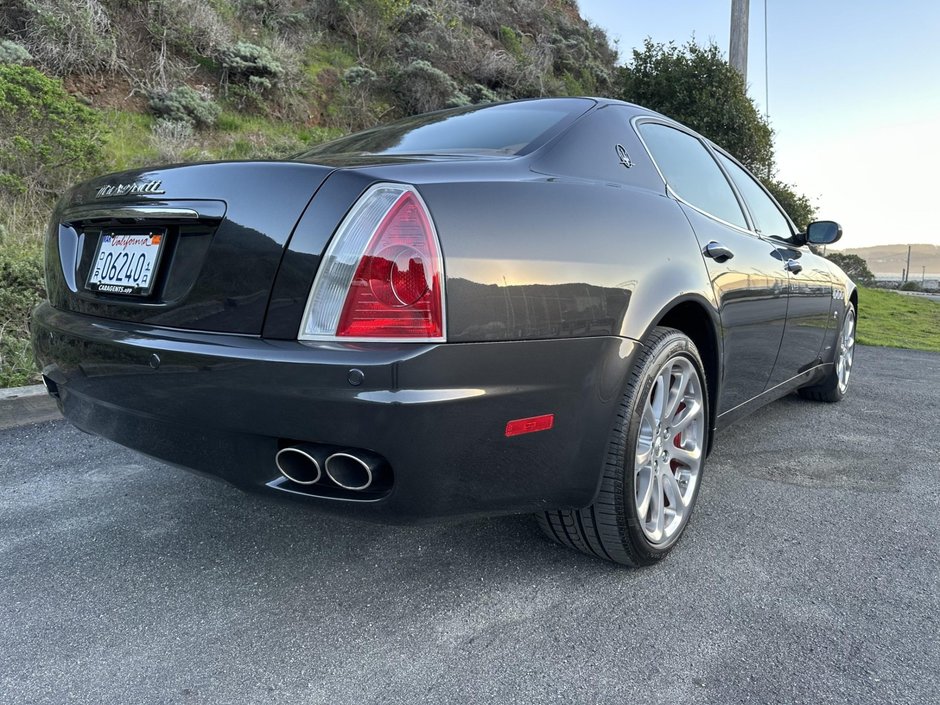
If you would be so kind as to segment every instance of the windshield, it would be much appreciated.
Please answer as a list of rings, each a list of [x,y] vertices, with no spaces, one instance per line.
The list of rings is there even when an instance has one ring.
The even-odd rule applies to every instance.
[[[567,98],[519,102],[460,108],[416,116],[322,144],[298,156],[297,160],[311,160],[328,155],[394,155],[461,154],[512,156],[529,152],[570,124],[594,104],[592,100]]]

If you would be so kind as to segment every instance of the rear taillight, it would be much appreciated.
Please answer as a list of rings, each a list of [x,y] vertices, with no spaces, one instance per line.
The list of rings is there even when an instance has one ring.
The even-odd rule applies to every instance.
[[[397,341],[435,342],[445,340],[443,276],[443,262],[436,233],[426,206],[413,186],[398,184],[377,184],[366,191],[341,224],[327,250],[311,291],[299,336],[300,340]]]

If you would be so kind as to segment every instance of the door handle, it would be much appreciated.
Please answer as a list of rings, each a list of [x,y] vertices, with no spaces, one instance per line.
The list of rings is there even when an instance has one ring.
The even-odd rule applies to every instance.
[[[735,256],[732,251],[716,241],[711,241],[703,248],[703,255],[707,257],[713,258],[716,262],[721,263],[731,259]]]
[[[803,268],[801,264],[797,261],[793,259],[788,259],[785,265],[785,269],[790,273],[797,274],[801,272]]]

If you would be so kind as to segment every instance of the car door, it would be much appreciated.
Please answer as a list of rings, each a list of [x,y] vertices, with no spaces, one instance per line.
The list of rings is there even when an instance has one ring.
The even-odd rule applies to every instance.
[[[822,349],[830,321],[832,302],[832,283],[828,268],[824,260],[811,252],[806,245],[797,245],[792,224],[773,199],[749,173],[725,154],[717,152],[719,160],[736,186],[746,205],[758,235],[777,248],[779,255],[779,267],[786,272],[789,293],[786,325],[779,355],[766,388],[772,388],[821,362]]]
[[[787,275],[777,247],[753,233],[744,211],[729,181],[706,145],[696,135],[666,124],[652,120],[636,123],[641,136],[669,188],[690,222],[702,248],[704,260],[719,307],[723,348],[723,366],[720,397],[717,404],[719,414],[731,410],[758,395],[766,388],[776,361],[785,328],[788,288]]]

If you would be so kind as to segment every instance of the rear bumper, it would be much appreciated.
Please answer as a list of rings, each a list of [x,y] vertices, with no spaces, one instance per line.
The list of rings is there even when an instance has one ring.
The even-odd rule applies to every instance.
[[[597,491],[611,424],[637,344],[617,337],[458,344],[314,344],[154,328],[63,312],[43,303],[33,314],[33,346],[44,375],[55,384],[64,416],[79,428],[176,465],[217,476],[243,489],[302,499],[326,511],[338,511],[380,521],[403,522],[450,516],[518,512],[587,506]],[[286,439],[371,450],[388,460],[395,478],[390,494],[378,501],[363,502],[293,494],[271,485],[280,477],[273,458]],[[554,413],[552,430],[506,438],[507,420]],[[363,372],[363,383],[354,387],[348,379],[353,368]]]

